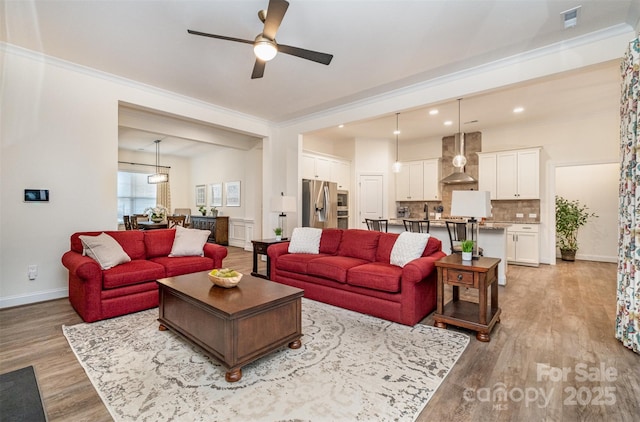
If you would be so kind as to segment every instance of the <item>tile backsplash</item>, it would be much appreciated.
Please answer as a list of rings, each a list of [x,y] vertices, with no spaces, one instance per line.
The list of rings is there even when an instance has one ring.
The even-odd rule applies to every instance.
[[[540,200],[492,200],[492,217],[487,219],[487,221],[501,222],[528,223],[540,223]],[[448,201],[445,197],[442,202],[436,201],[399,201],[395,203],[399,207],[408,207],[409,211],[409,218],[425,218],[425,204],[428,208],[428,214],[426,214],[428,219],[433,219],[436,217],[429,215],[436,212],[435,208],[442,205],[444,210],[441,218],[448,218],[450,215],[450,194]],[[520,213],[523,217],[519,217]]]

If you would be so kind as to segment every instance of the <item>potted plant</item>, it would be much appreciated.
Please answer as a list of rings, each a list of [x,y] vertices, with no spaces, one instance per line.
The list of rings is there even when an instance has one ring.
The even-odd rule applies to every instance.
[[[278,241],[282,240],[282,228],[278,227],[274,229],[275,237],[276,235],[276,240]]]
[[[198,209],[198,211],[203,215],[201,216],[206,216],[207,211],[205,206],[200,206]]]
[[[217,207],[213,206],[215,207],[211,207],[210,212],[211,212],[211,216],[213,217],[217,217],[218,213]]]
[[[574,261],[576,252],[578,249],[578,244],[577,239],[578,229],[586,224],[591,217],[598,217],[595,213],[591,213],[586,205],[580,204],[579,200],[570,201],[560,196],[556,196],[556,206],[555,210],[556,224],[556,246],[560,249],[562,261]]]
[[[167,209],[162,205],[157,205],[154,207],[149,207],[144,210],[144,215],[148,216],[151,221],[157,223],[162,222],[167,214]]]
[[[462,259],[466,261],[468,261],[472,260],[472,254],[474,246],[474,242],[471,240],[465,240],[461,242],[462,254]]]

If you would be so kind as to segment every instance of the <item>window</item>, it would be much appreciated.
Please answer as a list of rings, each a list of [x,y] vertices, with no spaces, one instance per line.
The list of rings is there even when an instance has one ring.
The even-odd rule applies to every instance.
[[[147,176],[151,173],[142,173],[122,171],[118,171],[117,198],[118,196],[118,214],[117,216],[119,224],[123,222],[123,215],[142,214],[145,208],[156,206],[157,185],[147,183]]]

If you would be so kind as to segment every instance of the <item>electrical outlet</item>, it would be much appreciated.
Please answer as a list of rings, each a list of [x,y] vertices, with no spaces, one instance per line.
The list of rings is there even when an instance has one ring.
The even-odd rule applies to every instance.
[[[34,280],[37,278],[38,274],[38,269],[37,265],[29,265],[28,268],[28,276],[29,280]]]
[[[537,216],[537,214],[535,213],[530,213],[528,214],[529,218],[536,218]]]
[[[516,218],[523,218],[524,216],[524,214],[522,213],[516,213]]]

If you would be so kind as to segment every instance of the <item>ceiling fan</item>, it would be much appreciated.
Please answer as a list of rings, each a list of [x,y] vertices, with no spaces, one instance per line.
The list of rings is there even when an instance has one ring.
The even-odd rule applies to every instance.
[[[258,13],[258,17],[264,24],[263,32],[256,36],[254,41],[212,34],[202,32],[188,29],[188,33],[190,34],[249,44],[254,45],[254,52],[256,59],[251,78],[254,79],[263,77],[266,62],[274,58],[277,53],[280,52],[327,65],[331,62],[333,55],[276,43],[275,36],[287,10],[289,3],[285,0],[270,0],[267,11],[261,9]]]

